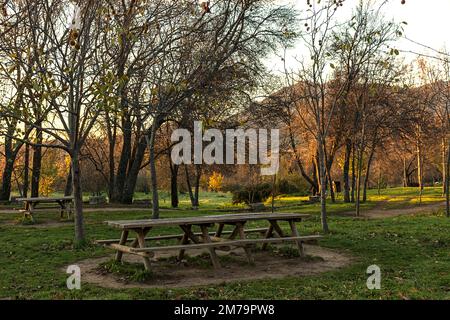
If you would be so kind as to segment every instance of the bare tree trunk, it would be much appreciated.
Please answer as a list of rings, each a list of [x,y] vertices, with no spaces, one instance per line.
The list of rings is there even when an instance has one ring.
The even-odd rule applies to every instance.
[[[363,116],[362,124],[361,139],[358,150],[358,155],[357,182],[356,186],[357,190],[356,201],[356,216],[358,217],[360,216],[360,212],[361,190],[361,185],[363,165],[363,160],[365,149],[365,140],[366,126],[365,117]]]
[[[116,122],[112,123],[108,115],[107,114],[106,122],[108,135],[109,151],[108,149],[109,163],[109,168],[108,191],[108,198],[111,203],[114,196],[115,178],[115,152],[117,133],[117,127]]]
[[[418,169],[417,167],[418,174],[419,194],[419,201],[420,205],[422,203],[423,189],[424,189],[423,182],[423,171],[422,154],[422,150],[421,148],[420,137],[417,142],[417,161]]]
[[[79,160],[79,156],[78,151],[74,151],[72,155],[72,184],[74,200],[75,224],[75,241],[77,245],[81,245],[85,240],[84,220],[83,213],[83,202],[82,195],[81,176],[81,172]]]
[[[178,208],[179,204],[178,189],[178,178],[179,166],[174,164],[173,165],[171,161],[170,163],[171,179],[171,204],[172,208]]]
[[[122,133],[123,141],[121,155],[119,162],[115,179],[114,194],[113,192],[112,202],[117,203],[121,202],[123,193],[122,192],[125,184],[127,172],[128,172],[129,161],[131,157],[132,139],[132,124],[128,114],[124,116],[122,127],[123,125]]]
[[[318,190],[318,194],[322,193],[322,189],[323,189],[322,185],[321,181],[322,183],[320,168],[320,158],[319,151],[317,151],[315,156],[313,158],[315,173],[315,180],[317,180]],[[326,182],[325,184],[325,190],[326,188]],[[324,176],[326,176],[325,174]]]
[[[11,159],[6,162],[2,177],[2,188],[0,194],[0,200],[7,201],[11,200],[10,199],[11,193],[12,184],[11,186],[12,175],[14,167],[14,161]]]
[[[375,147],[374,145],[371,149],[371,150],[367,165],[366,170],[364,182],[363,199],[363,203],[367,202],[367,192],[370,179],[370,173],[375,153]]]
[[[159,201],[158,186],[157,178],[156,161],[155,142],[158,125],[158,122],[155,118],[151,131],[150,136],[147,141],[148,143],[150,158],[150,169],[151,179],[152,201],[152,219],[159,219],[160,215]]]
[[[69,173],[66,180],[66,183],[64,195],[67,196],[71,196],[73,192],[71,191],[73,190],[72,183],[72,166],[70,166]]]
[[[125,181],[124,186],[122,193],[122,197],[120,201],[123,204],[132,204],[137,181],[147,146],[146,138],[142,137],[139,142],[138,147],[136,151],[134,159],[131,162],[131,167],[130,167]]]
[[[407,161],[405,157],[403,157],[403,187],[405,188],[409,186],[408,179],[408,175],[406,161]]]
[[[297,152],[297,149],[296,144],[292,130],[292,129],[289,125],[289,134],[292,151],[294,154],[297,166],[302,176],[310,185],[313,192],[319,189],[317,183],[317,181],[314,181],[314,177],[311,179],[309,175],[306,172],[302,161],[300,157]]]
[[[191,184],[189,172],[188,168],[186,164],[184,164],[185,173],[186,181],[190,198],[191,204],[193,208],[195,203],[195,198],[192,190],[192,186]]]
[[[331,169],[333,160],[332,159],[328,159],[327,155],[325,155],[326,165],[326,173],[327,181],[329,185],[330,195],[332,202],[333,203],[337,202],[336,201],[334,189],[333,180],[331,174]]]
[[[446,194],[447,167],[447,153],[446,140],[444,136],[442,139],[442,147],[441,145],[442,151],[442,193],[444,197]]]
[[[357,173],[356,192],[356,216],[359,217],[360,215],[360,209],[361,189],[362,170],[363,154],[363,147],[361,146],[360,145],[359,150],[357,168]]]
[[[42,144],[43,139],[42,136],[42,131],[38,130],[37,132],[36,143],[37,144],[33,149],[32,173],[31,184],[31,196],[34,197],[39,197],[39,189],[41,173],[42,161],[42,147],[38,145]]]
[[[28,196],[29,184],[29,174],[30,154],[30,147],[27,143],[27,145],[25,145],[24,166],[24,174],[23,187],[23,191],[22,193],[24,198],[27,198]]]
[[[317,196],[320,191],[319,191],[320,189],[318,175],[317,164],[315,160],[315,157],[313,157],[312,162],[312,166],[314,186],[312,189],[313,191],[313,196]]]
[[[195,187],[194,194],[194,208],[196,211],[199,207],[199,197],[200,187],[200,183],[202,172],[202,170],[201,165],[196,165],[196,175],[194,189]]]
[[[350,193],[350,182],[349,180],[350,162],[352,150],[352,143],[350,139],[347,139],[346,143],[345,156],[343,171],[343,175],[344,193],[344,201],[345,203],[349,203],[351,202]]]
[[[445,183],[446,187],[446,216],[450,218],[450,152],[449,152],[447,153],[446,172],[446,179]],[[449,139],[449,143],[448,150],[450,151],[450,141]]]
[[[381,184],[382,176],[381,165],[379,165],[378,168],[378,196],[381,196]]]
[[[14,168],[14,164],[16,160],[17,156],[17,152],[13,151],[13,141],[11,137],[6,135],[5,140],[5,165],[3,170],[2,179],[2,184],[0,192],[0,201],[8,201],[10,200],[12,185],[12,176]],[[9,131],[15,132],[10,128]]]
[[[325,145],[323,139],[324,138],[320,138],[318,142],[319,152],[319,162],[318,160],[320,186],[321,186],[320,194],[321,200],[321,219],[322,227],[325,234],[329,233],[329,228],[327,220],[326,197],[327,199],[326,190],[326,173],[325,150]]]
[[[351,202],[353,203],[355,202],[356,176],[356,151],[355,144],[353,144],[352,151],[352,176],[351,195]]]

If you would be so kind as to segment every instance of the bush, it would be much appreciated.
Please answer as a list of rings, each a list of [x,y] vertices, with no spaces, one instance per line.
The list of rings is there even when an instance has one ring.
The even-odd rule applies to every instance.
[[[233,191],[233,204],[245,204],[249,205],[254,203],[258,203],[265,202],[272,194],[272,185],[268,183],[260,184],[254,186],[248,186],[241,188],[238,190]]]
[[[209,179],[209,185],[208,183],[209,189],[213,192],[219,192],[221,191],[223,187],[223,183],[224,177],[222,174],[216,172],[215,171]]]
[[[285,179],[281,179],[277,184],[277,192],[281,194],[293,194],[298,193],[301,191],[299,187],[293,183]]]

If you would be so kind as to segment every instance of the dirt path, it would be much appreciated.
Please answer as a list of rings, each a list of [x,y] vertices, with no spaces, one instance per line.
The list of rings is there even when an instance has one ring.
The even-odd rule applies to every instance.
[[[108,207],[99,207],[97,208],[85,208],[84,207],[83,212],[90,213],[99,213],[106,212],[104,213],[113,212],[146,212],[151,212],[151,208],[135,207],[124,207],[120,208],[120,207],[116,208]],[[10,209],[0,209],[0,214],[16,214],[20,213],[16,210]],[[58,212],[59,208],[58,210],[53,209],[49,209],[48,212]],[[174,211],[172,210],[164,209],[160,209],[160,211]]]
[[[445,207],[445,202],[441,202],[437,203],[412,206],[408,206],[404,208],[392,209],[387,208],[383,207],[388,203],[386,202],[379,202],[373,209],[367,210],[361,212],[361,218],[378,219],[408,215],[412,215],[426,213],[432,213],[436,211]],[[349,212],[341,213],[340,215],[350,216],[354,216],[356,212],[352,211],[353,212]]]
[[[193,263],[174,264],[174,262],[168,262],[167,258],[176,257],[177,252],[167,252],[159,254],[158,259],[165,258],[161,260],[153,260],[152,277],[144,282],[129,282],[124,275],[111,274],[98,268],[100,264],[109,261],[112,257],[85,260],[76,263],[81,269],[83,281],[103,287],[115,289],[144,288],[175,288],[198,287],[240,281],[248,281],[262,279],[277,279],[292,276],[302,276],[313,275],[345,267],[351,264],[355,259],[346,254],[316,246],[307,245],[304,250],[311,259],[305,259],[284,257],[272,252],[259,251],[254,253],[255,265],[248,265],[244,251],[238,249],[227,253],[217,252],[220,256],[224,257],[223,268],[217,271],[207,265],[210,263],[208,257],[198,257],[203,251],[190,251],[190,256],[202,261],[203,266]],[[124,261],[131,263],[143,264],[141,258],[134,256],[124,256]],[[206,261],[207,268],[203,265]]]

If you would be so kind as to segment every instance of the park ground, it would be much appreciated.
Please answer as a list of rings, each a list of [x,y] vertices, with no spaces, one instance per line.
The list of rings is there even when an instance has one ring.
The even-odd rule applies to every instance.
[[[132,282],[144,281],[149,275],[145,273],[141,264],[113,265],[108,259],[114,253],[93,243],[96,239],[118,238],[118,231],[103,225],[104,220],[149,219],[150,212],[144,209],[90,208],[86,213],[86,232],[92,244],[80,249],[73,248],[73,225],[69,222],[59,221],[56,212],[38,212],[36,225],[23,225],[11,208],[0,208],[0,299],[450,299],[450,219],[445,217],[443,200],[440,188],[427,188],[420,202],[416,189],[410,188],[383,189],[380,195],[375,191],[370,192],[368,202],[363,205],[363,217],[355,218],[352,214],[354,205],[341,202],[329,205],[329,221],[331,233],[319,241],[320,248],[351,257],[351,262],[335,269],[313,274],[285,274],[283,278],[246,279],[200,286],[192,286],[180,288],[125,286],[121,288],[82,282],[82,289],[78,291],[69,291],[66,286],[65,268],[70,265],[102,258],[106,259],[102,267]],[[188,199],[182,199],[180,209],[172,210],[167,207],[162,213],[162,218],[213,214],[230,212],[241,208],[231,206],[230,195],[204,193],[200,211],[191,211],[188,207]],[[318,204],[301,204],[303,197],[287,196],[278,198],[275,204],[278,211],[305,213],[311,214],[311,218],[299,226],[302,234],[321,234]],[[368,290],[366,284],[368,266],[376,264],[382,269],[382,290]],[[177,233],[174,229],[168,228],[162,231],[166,234]],[[210,266],[204,263],[205,272],[210,272]]]

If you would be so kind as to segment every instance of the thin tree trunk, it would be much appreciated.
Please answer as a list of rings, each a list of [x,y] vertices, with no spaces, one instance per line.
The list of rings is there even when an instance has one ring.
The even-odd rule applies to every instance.
[[[345,153],[345,157],[343,170],[343,174],[344,194],[344,201],[345,203],[349,203],[351,202],[350,193],[350,183],[349,178],[350,164],[352,149],[352,143],[350,139],[347,139]]]
[[[448,147],[449,152],[447,154],[446,176],[446,182],[445,180],[446,190],[446,214],[450,219],[450,145]],[[450,139],[449,142],[450,143]]]
[[[202,173],[202,169],[200,165],[196,165],[196,173],[194,189],[194,209],[198,211],[199,205],[200,207],[199,202],[200,182]]]
[[[357,167],[357,173],[356,192],[356,216],[359,217],[360,215],[360,209],[361,189],[362,170],[363,154],[363,149],[361,145],[359,149],[359,151]]]
[[[179,204],[178,187],[178,178],[179,166],[174,164],[173,165],[170,161],[171,181],[171,204],[172,208],[178,208]]]
[[[447,153],[446,140],[444,136],[442,139],[442,147],[441,145],[442,151],[442,193],[444,197],[446,194],[446,190],[447,164]]]
[[[317,190],[319,189],[316,180],[315,182],[313,177],[311,180],[311,178],[306,172],[302,161],[300,157],[297,152],[296,142],[295,141],[293,131],[292,133],[292,129],[289,125],[289,134],[292,151],[294,154],[295,160],[298,168],[302,176],[310,185],[312,190]]]
[[[150,136],[147,141],[148,143],[150,158],[150,169],[151,179],[152,201],[152,219],[159,219],[160,215],[159,201],[158,186],[157,178],[156,161],[155,142],[158,125],[158,120],[157,122],[156,118],[151,130]]]
[[[320,189],[318,177],[317,162],[314,160],[317,158],[313,157],[312,162],[312,167],[314,186],[312,190],[313,190],[313,196],[317,196],[320,191],[319,191]]]
[[[334,188],[333,182],[331,175],[331,167],[330,169],[327,165],[327,181],[329,185],[330,195],[332,202],[332,203],[336,203],[335,191]]]
[[[39,197],[39,189],[41,173],[42,161],[42,147],[38,145],[43,143],[42,142],[42,132],[38,130],[36,140],[37,145],[33,148],[32,174],[31,183],[31,196],[34,197]]]
[[[72,183],[72,164],[69,169],[69,173],[66,180],[66,184],[64,194],[66,196],[71,196],[73,192],[72,193],[73,188]]]
[[[355,144],[353,144],[352,151],[352,175],[351,194],[351,202],[353,203],[355,202],[356,176],[356,149]]]
[[[408,175],[407,170],[406,159],[407,158],[403,157],[403,187],[405,188],[409,186],[408,181]]]
[[[132,139],[132,125],[128,115],[125,115],[123,122],[123,131],[122,129],[123,143],[120,158],[115,179],[114,191],[112,199],[112,202],[116,203],[120,203],[122,199],[123,191],[125,183],[128,170],[129,162],[131,157]]]
[[[378,168],[378,196],[381,196],[381,184],[382,176],[381,165],[379,165]]]
[[[189,171],[187,166],[188,165],[184,164],[185,173],[186,181],[188,189],[190,199],[192,207],[194,207],[195,200],[190,179]]]
[[[111,203],[114,196],[115,178],[115,152],[117,133],[117,127],[115,122],[111,124],[111,120],[108,115],[106,119],[108,134],[109,152],[108,157],[109,155],[109,165],[108,198]]]
[[[146,137],[141,137],[140,141],[130,168],[126,179],[122,193],[122,198],[120,202],[123,204],[132,204],[137,181],[143,160],[144,160],[145,152],[147,146]]]
[[[24,171],[23,190],[23,197],[26,198],[28,197],[29,183],[29,175],[30,155],[30,147],[27,143],[27,145],[25,145],[24,166]]]
[[[356,216],[358,217],[360,216],[360,212],[361,190],[361,185],[363,165],[363,160],[365,148],[365,137],[366,129],[365,131],[366,125],[365,120],[363,120],[361,135],[361,139],[359,147],[358,158],[358,162],[357,166],[358,166],[357,178],[357,182],[356,186],[357,190],[356,201]],[[365,117],[362,118],[365,119]]]
[[[11,158],[10,157],[6,162],[2,177],[2,188],[0,194],[0,200],[7,201],[9,201],[11,196],[11,192],[12,184],[11,186],[12,175],[14,167],[14,163],[15,161]]]
[[[367,194],[368,186],[370,179],[370,173],[375,153],[375,147],[374,145],[371,149],[370,155],[368,160],[364,182],[363,197],[363,203],[367,202]]]
[[[74,200],[75,224],[75,241],[77,245],[82,245],[85,240],[84,220],[83,213],[83,201],[82,197],[81,174],[81,170],[79,160],[79,155],[77,151],[74,151],[72,155],[72,184]]]
[[[322,227],[325,234],[329,233],[329,228],[327,220],[326,198],[326,173],[325,150],[325,145],[323,139],[324,138],[320,138],[318,142],[319,148],[319,177],[321,188],[320,192],[321,200],[321,219]]]
[[[419,201],[420,205],[422,203],[423,189],[424,189],[423,182],[423,173],[422,153],[420,139],[420,135],[419,138],[417,141],[417,160],[418,170],[417,168],[418,174],[419,194]]]

